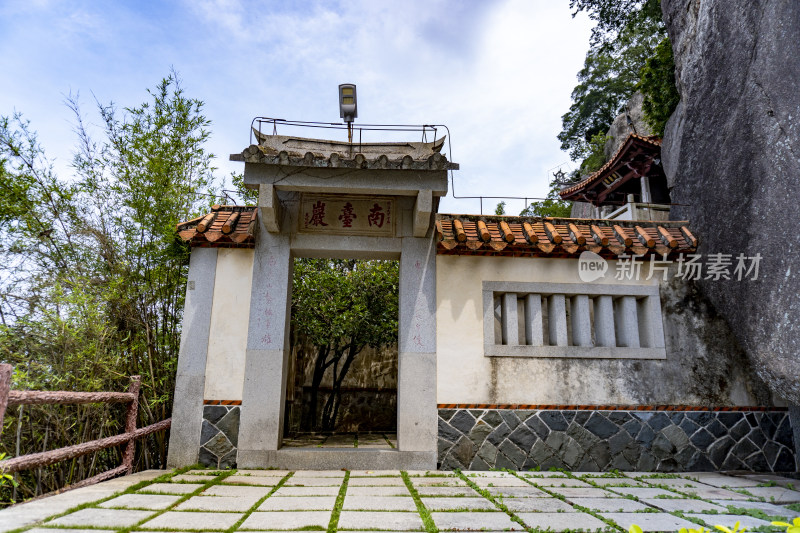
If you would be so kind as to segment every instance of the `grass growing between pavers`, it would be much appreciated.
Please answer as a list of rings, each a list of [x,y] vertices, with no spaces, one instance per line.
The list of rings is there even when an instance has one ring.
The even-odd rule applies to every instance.
[[[424,504],[418,492],[412,483],[410,477],[406,471],[401,471],[401,476],[415,503],[418,512],[422,520],[424,526],[427,533],[438,533],[438,529],[426,506]]]
[[[598,488],[602,488],[627,499],[641,503],[644,505],[649,505],[645,502],[642,502],[637,496],[612,490],[616,487],[602,487],[598,484],[592,481],[591,478],[584,478],[584,481]],[[671,511],[655,509],[649,512],[665,513],[694,523],[703,526],[703,522],[699,520],[684,516],[682,511]],[[660,479],[679,477],[672,474],[657,474],[651,477]],[[636,478],[635,476],[633,479],[644,481],[645,483],[652,484],[647,481],[648,477],[642,476]],[[672,491],[668,486],[666,489],[661,489],[663,490]],[[568,475],[572,476],[572,473],[566,472]],[[608,520],[602,517],[604,521],[608,522]],[[686,499],[691,499],[687,497]]]
[[[503,503],[502,498],[494,495],[491,492],[484,488],[480,487],[476,484],[459,470],[453,471],[474,490],[493,503],[496,507],[504,512],[509,516],[511,520],[519,524],[529,533],[535,533],[536,530],[531,528],[520,518]]]
[[[212,486],[220,484],[227,477],[233,474],[236,471],[232,470],[214,477],[195,490],[182,496],[172,504],[164,509],[145,519],[132,526],[120,529],[116,529],[117,533],[129,533],[134,530],[139,528],[145,523],[155,519],[165,513],[170,511],[182,503],[193,497],[198,495]],[[174,471],[173,476],[177,475]]]
[[[338,526],[339,519],[345,499],[350,473],[349,471],[346,471],[338,494],[331,515],[327,530],[327,533],[336,533]]]
[[[231,533],[237,530],[252,513],[256,511],[261,504],[283,486],[292,476],[295,472],[290,472],[281,479],[268,493],[268,494],[261,498],[249,509],[244,514],[235,524],[226,530],[226,533]]]
[[[550,495],[551,496],[564,502],[581,512],[588,514],[612,527],[614,530],[625,531],[624,529],[613,521],[605,517],[593,510],[567,501],[566,497],[554,491],[548,489],[553,488],[535,484],[534,478],[525,478],[521,476],[516,471],[504,470],[507,472],[526,482],[530,485]],[[559,470],[569,478],[581,479],[564,470]],[[595,487],[600,488],[597,484],[594,484]],[[564,520],[569,520],[567,515]]]
[[[180,468],[157,477],[151,480],[144,480],[133,485],[121,491],[115,493],[110,496],[75,506],[61,513],[46,518],[35,523],[8,531],[5,533],[21,533],[37,527],[45,527],[53,529],[76,529],[59,526],[48,526],[47,524],[52,521],[62,517],[87,508],[95,508],[100,504],[124,494],[128,494],[133,493],[151,484],[166,482],[175,475],[179,475],[193,468],[197,468],[200,465],[192,465]],[[115,528],[87,526],[82,529],[95,529],[106,530]]]

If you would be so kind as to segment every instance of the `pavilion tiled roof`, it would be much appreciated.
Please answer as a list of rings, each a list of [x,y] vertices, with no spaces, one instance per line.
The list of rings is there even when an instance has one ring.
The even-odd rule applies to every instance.
[[[194,247],[218,247],[253,248],[255,244],[255,232],[257,223],[258,209],[252,206],[213,205],[210,213],[185,222],[180,223],[176,226],[176,230],[182,239],[190,243]]]
[[[683,253],[694,253],[699,242],[690,231],[686,222],[623,221],[603,219],[579,219],[437,214],[437,254],[455,255],[545,256],[552,257],[576,257],[586,249],[605,257],[614,257],[625,254],[642,256],[653,254],[673,256]]]
[[[629,151],[636,145],[647,147],[654,149],[660,150],[662,139],[656,136],[641,136],[634,133],[630,133],[620,146],[613,156],[598,170],[583,180],[576,184],[565,188],[558,192],[562,198],[575,200],[580,193],[584,193],[595,187],[614,170],[625,165],[626,159],[630,156]]]

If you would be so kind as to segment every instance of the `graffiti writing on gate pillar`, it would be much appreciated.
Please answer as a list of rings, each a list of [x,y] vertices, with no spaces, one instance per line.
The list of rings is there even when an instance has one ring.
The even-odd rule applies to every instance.
[[[301,215],[298,231],[302,233],[324,233],[336,235],[349,235],[382,236],[391,237],[395,235],[395,198],[389,197],[303,194],[301,201]]]

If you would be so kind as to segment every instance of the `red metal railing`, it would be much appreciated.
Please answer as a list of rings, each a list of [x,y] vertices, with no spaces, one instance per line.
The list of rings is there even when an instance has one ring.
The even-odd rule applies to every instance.
[[[103,481],[121,474],[132,474],[136,439],[169,428],[171,424],[171,418],[143,428],[136,427],[141,380],[140,376],[132,376],[128,392],[81,392],[59,391],[20,391],[10,390],[12,365],[0,363],[0,432],[7,406],[55,404],[118,403],[129,403],[126,416],[125,433],[80,444],[43,452],[30,454],[0,461],[0,472],[11,473],[49,465],[127,443],[120,466],[74,484],[61,490],[73,489]]]

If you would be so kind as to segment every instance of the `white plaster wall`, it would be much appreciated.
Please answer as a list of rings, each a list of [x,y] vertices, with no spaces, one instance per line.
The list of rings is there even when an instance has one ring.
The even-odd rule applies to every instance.
[[[482,281],[521,282],[582,283],[578,275],[578,259],[493,257],[438,255],[437,263],[437,403],[514,403],[537,404],[560,403],[636,403],[638,391],[629,390],[629,380],[623,378],[632,361],[611,359],[599,360],[568,358],[556,359],[512,357],[484,357],[482,302]],[[616,261],[609,261],[609,271],[604,278],[591,284],[657,284],[657,280],[617,281],[614,276]],[[655,368],[660,362],[644,361],[640,363]]]
[[[242,400],[242,395],[249,317],[254,251],[250,249],[238,249],[220,248],[218,254],[215,283],[211,316],[206,372],[204,400]]]

